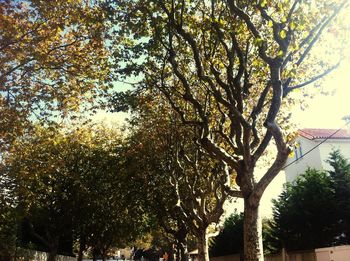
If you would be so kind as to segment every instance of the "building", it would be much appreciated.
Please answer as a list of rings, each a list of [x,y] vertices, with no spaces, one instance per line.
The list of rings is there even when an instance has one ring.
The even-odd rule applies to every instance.
[[[299,130],[299,135],[296,141],[296,145],[294,149],[294,152],[287,161],[285,171],[286,177],[286,181],[289,182],[293,181],[299,175],[305,172],[306,169],[310,167],[321,170],[330,170],[330,165],[326,162],[329,157],[329,154],[334,150],[340,150],[343,156],[350,159],[350,130],[342,129],[338,131],[335,129],[314,129],[308,128]]]

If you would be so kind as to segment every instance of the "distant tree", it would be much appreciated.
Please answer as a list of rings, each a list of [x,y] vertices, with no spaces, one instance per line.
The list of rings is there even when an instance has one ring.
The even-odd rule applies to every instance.
[[[13,194],[11,181],[7,180],[2,180],[0,183],[0,261],[13,261],[14,256],[13,255],[15,251],[17,243],[17,235],[19,218],[16,209],[16,204],[13,200],[12,196]],[[3,173],[3,165],[0,169],[0,173]]]
[[[219,235],[214,238],[212,244],[210,248],[210,255],[214,257],[217,256],[223,256],[233,254],[241,254],[244,248],[243,241],[243,214],[234,213],[228,217],[225,221],[223,225],[223,230],[219,234]]]
[[[137,162],[136,169],[131,166],[129,170],[134,172],[133,178],[138,177],[147,185],[140,192],[147,201],[146,204],[155,215],[158,223],[167,233],[171,234],[177,244],[178,258],[186,259],[186,238],[188,234],[192,234],[196,237],[200,256],[208,255],[208,236],[210,227],[218,223],[224,211],[223,206],[231,191],[229,177],[223,165],[217,164],[206,155],[199,147],[194,138],[199,128],[181,125],[179,117],[169,107],[157,105],[164,102],[163,98],[155,95],[150,99],[148,95],[140,105],[134,119],[136,127],[131,140],[131,150],[135,154],[129,159],[133,165]]]
[[[36,245],[37,250],[43,250],[49,252],[48,261],[54,260],[57,253],[60,252],[72,253],[72,218],[74,207],[73,194],[74,176],[67,168],[65,164],[69,153],[75,149],[67,141],[63,135],[57,133],[57,129],[46,129],[38,128],[33,135],[16,140],[11,149],[6,160],[6,174],[14,180],[15,185],[14,198],[18,202],[16,207],[23,217],[21,239],[22,246],[25,246],[31,242]],[[71,243],[66,247],[64,242],[67,240]]]

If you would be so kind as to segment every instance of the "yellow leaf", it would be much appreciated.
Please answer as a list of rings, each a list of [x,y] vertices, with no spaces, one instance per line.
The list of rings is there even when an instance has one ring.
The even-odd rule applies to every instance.
[[[284,29],[280,31],[280,34],[279,34],[282,39],[286,38],[287,34],[287,33]]]

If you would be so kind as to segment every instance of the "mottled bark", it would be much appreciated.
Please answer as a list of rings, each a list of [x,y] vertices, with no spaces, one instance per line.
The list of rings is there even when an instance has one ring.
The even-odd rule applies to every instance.
[[[244,202],[244,261],[263,261],[264,259],[263,253],[262,234],[262,222],[259,216],[259,201],[254,204],[245,199]]]
[[[198,244],[197,242],[198,250],[198,260],[201,261],[209,261],[209,255],[208,242],[207,229],[202,229],[202,230],[199,236],[198,237]]]

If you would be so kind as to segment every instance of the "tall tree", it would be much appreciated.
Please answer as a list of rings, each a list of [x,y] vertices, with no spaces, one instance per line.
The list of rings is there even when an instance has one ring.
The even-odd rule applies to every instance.
[[[66,160],[69,156],[67,152],[71,150],[74,151],[74,146],[70,147],[64,136],[57,133],[57,129],[44,130],[39,127],[34,135],[16,141],[11,148],[9,155],[6,159],[6,174],[12,178],[16,184],[14,199],[18,199],[17,207],[23,216],[24,237],[24,241],[31,241],[39,247],[39,250],[44,250],[48,252],[48,261],[54,260],[58,251],[62,250],[63,241],[70,240],[70,247],[63,249],[69,253],[72,251],[72,216],[73,208],[72,194],[73,178],[65,165]]]
[[[294,100],[289,94],[293,91],[314,82],[334,69],[337,64],[314,63],[316,54],[311,51],[336,16],[345,6],[347,1],[301,1],[215,1],[175,1],[171,0],[121,1],[111,1],[110,12],[112,19],[119,20],[116,37],[117,54],[123,58],[117,69],[120,74],[125,77],[142,72],[144,76],[141,87],[155,88],[161,92],[181,118],[184,124],[197,126],[200,130],[196,140],[211,158],[226,166],[229,173],[235,176],[239,189],[234,194],[244,199],[244,258],[249,261],[263,260],[263,255],[259,209],[260,200],[265,190],[282,168],[290,152],[289,144],[293,139],[292,135],[288,135],[288,107]],[[277,152],[262,178],[257,178],[255,170],[263,158],[269,144],[273,144]],[[307,68],[313,68],[311,73]]]

